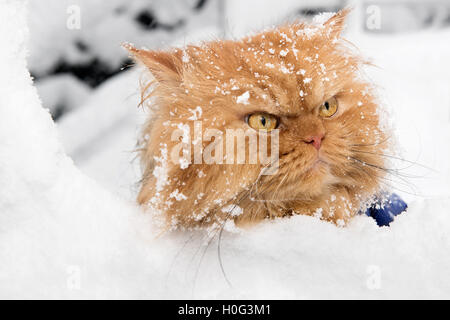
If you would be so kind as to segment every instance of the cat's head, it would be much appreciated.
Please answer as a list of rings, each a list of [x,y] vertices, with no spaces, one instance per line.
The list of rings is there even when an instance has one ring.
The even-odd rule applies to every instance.
[[[247,37],[238,41],[220,40],[168,51],[151,51],[129,48],[133,55],[149,69],[155,79],[143,89],[144,103],[149,105],[154,112],[144,130],[141,158],[144,170],[139,202],[163,210],[173,223],[180,222],[186,225],[196,221],[213,222],[232,204],[252,201],[258,205],[243,205],[244,209],[253,217],[274,216],[273,209],[287,212],[300,203],[311,209],[311,203],[330,200],[336,190],[342,189],[358,203],[376,191],[382,174],[383,159],[379,154],[385,140],[371,88],[360,75],[361,62],[341,37],[346,11],[341,11],[323,23],[309,24],[297,23],[283,26]],[[268,152],[272,157],[276,151],[277,168],[269,174],[261,174],[268,164],[258,159],[257,163],[250,162],[253,138],[268,138]],[[243,145],[228,150],[234,157],[232,162],[226,149],[227,131],[240,129],[248,134]],[[223,133],[223,146],[216,143],[221,139],[210,131]],[[245,163],[236,163],[240,153],[244,152]],[[182,143],[191,150],[183,154]],[[276,138],[278,151],[271,143]],[[213,163],[204,156],[213,156]],[[222,156],[223,164],[217,161]]]

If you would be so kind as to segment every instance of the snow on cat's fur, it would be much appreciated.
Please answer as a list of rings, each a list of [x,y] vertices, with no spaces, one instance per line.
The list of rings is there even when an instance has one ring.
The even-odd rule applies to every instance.
[[[221,40],[169,51],[154,51],[140,50],[127,46],[131,53],[146,66],[156,79],[143,88],[143,102],[156,112],[143,131],[141,159],[143,166],[143,177],[138,202],[164,213],[169,225],[190,227],[199,225],[220,224],[230,218],[241,226],[268,218],[298,214],[315,215],[338,224],[346,224],[377,191],[386,170],[381,152],[386,146],[386,139],[382,130],[375,100],[371,87],[361,76],[360,70],[364,62],[350,50],[348,45],[341,35],[347,10],[334,15],[322,24],[297,23],[283,26],[235,41]],[[279,144],[279,170],[273,175],[261,175],[264,164],[193,164],[174,163],[170,157],[172,151],[180,142],[171,138],[175,128],[183,128],[194,133],[194,120],[202,121],[203,135],[206,128],[214,128],[224,132],[228,129],[249,129],[248,116],[260,112],[278,120]],[[331,99],[337,99],[338,111],[330,117],[320,116],[318,109]],[[203,142],[203,149],[211,142]]]

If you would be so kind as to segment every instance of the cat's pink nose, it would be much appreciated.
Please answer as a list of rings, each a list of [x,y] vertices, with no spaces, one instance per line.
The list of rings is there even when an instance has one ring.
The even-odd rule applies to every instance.
[[[312,144],[318,151],[321,147],[321,144],[324,137],[323,133],[318,135],[314,135],[309,137],[304,140],[305,143],[310,144]]]

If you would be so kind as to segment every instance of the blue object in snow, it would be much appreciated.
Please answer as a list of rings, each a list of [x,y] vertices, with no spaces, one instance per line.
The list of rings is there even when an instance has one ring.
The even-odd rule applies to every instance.
[[[393,193],[394,194],[386,194],[386,196],[381,199],[379,199],[366,210],[366,215],[370,216],[376,220],[378,226],[388,226],[393,221],[395,217],[403,212],[407,209],[407,205],[397,194]]]

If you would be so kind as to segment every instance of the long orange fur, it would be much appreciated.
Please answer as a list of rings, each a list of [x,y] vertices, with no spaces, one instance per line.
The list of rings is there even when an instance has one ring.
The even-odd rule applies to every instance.
[[[142,185],[138,197],[139,204],[150,207],[163,213],[169,226],[192,227],[224,223],[229,218],[242,227],[262,220],[299,214],[314,215],[342,226],[358,212],[370,197],[379,191],[384,163],[381,155],[386,139],[380,124],[376,101],[370,85],[359,75],[363,62],[349,47],[341,35],[347,10],[336,14],[321,25],[298,23],[283,26],[235,41],[221,40],[169,51],[149,51],[127,47],[135,58],[146,66],[155,79],[143,89],[143,104],[152,109],[153,115],[143,129],[141,156],[143,171]],[[274,175],[260,176],[262,164],[190,164],[187,168],[163,159],[165,150],[169,151],[179,142],[171,141],[172,123],[188,124],[192,130],[192,110],[201,105],[203,128],[216,128],[223,131],[228,128],[249,129],[245,116],[260,110],[277,116],[280,120],[279,171]],[[317,116],[317,107],[330,97],[336,97],[339,103],[338,113],[329,120]],[[325,134],[320,151],[303,141],[313,134]],[[242,208],[242,214],[234,216],[222,208],[232,205]],[[236,99],[246,91],[250,93],[249,104],[239,104]],[[158,182],[157,170],[164,170],[167,180]]]

